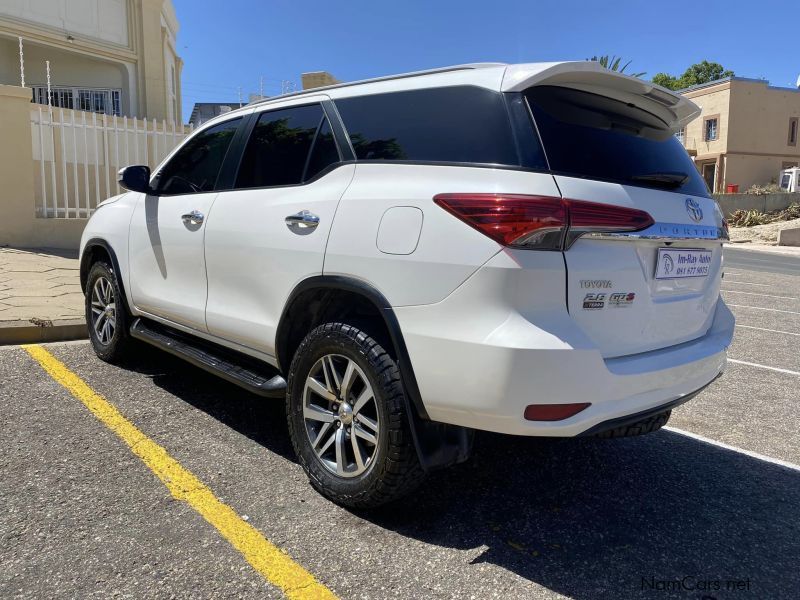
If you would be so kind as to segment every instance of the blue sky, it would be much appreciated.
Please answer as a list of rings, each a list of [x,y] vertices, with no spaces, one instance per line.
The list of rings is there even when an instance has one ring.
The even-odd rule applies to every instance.
[[[248,93],[258,93],[260,76],[264,78],[264,94],[279,94],[282,80],[292,80],[299,90],[300,72],[327,70],[343,81],[476,61],[525,62],[584,59],[596,54],[614,54],[633,60],[632,70],[647,72],[646,79],[661,71],[680,75],[690,64],[705,59],[717,61],[741,76],[768,79],[772,85],[792,86],[800,73],[800,55],[797,1],[695,1],[684,0],[579,2],[571,0],[459,0],[392,0],[344,0],[337,2],[310,0],[173,0],[181,26],[177,45],[185,64],[183,72],[183,115],[187,119],[196,101],[237,101],[240,86],[246,103]]]

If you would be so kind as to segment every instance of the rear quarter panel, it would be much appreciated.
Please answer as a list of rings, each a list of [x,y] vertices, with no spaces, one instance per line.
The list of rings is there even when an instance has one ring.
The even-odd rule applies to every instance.
[[[406,306],[439,302],[452,292],[484,263],[501,250],[501,246],[456,218],[435,204],[432,199],[436,194],[464,192],[560,195],[551,175],[508,169],[430,165],[359,163],[352,183],[339,204],[327,247],[324,268],[324,274],[350,276],[366,281],[379,290],[393,306]],[[380,223],[386,211],[394,207],[417,207],[423,214],[421,230],[415,250],[408,254],[387,254],[378,249],[377,238]]]

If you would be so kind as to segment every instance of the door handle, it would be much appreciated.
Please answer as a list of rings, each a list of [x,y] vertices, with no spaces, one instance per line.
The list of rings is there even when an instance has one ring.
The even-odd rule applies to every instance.
[[[204,220],[204,214],[196,210],[192,210],[190,213],[184,214],[181,216],[183,222],[195,225],[201,224]]]
[[[295,214],[285,217],[285,223],[290,226],[297,226],[301,228],[314,228],[318,226],[320,220],[318,216],[307,210],[303,210]]]

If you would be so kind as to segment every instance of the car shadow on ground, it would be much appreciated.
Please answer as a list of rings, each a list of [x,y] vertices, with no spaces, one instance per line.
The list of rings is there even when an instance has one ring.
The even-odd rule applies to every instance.
[[[268,450],[292,462],[297,462],[288,434],[283,400],[259,397],[166,353],[142,345],[144,351],[135,353],[136,358],[126,361],[123,367],[127,370],[138,372],[150,378],[156,386],[211,416],[220,422],[264,447]]]
[[[689,597],[795,597],[800,583],[800,473],[666,431],[647,436],[618,440],[540,440],[481,434],[472,461],[435,478],[399,511],[384,509],[372,517],[373,522],[407,536],[430,543],[459,548],[487,548],[477,560],[495,563],[554,591],[576,598],[665,596],[665,590]]]
[[[356,515],[400,535],[447,548],[483,551],[472,561],[493,563],[549,589],[574,598],[682,597],[697,598],[795,598],[800,582],[800,472],[716,447],[667,430],[641,437],[615,440],[523,438],[479,433],[471,461],[431,475],[418,493],[396,504]],[[171,358],[136,369],[151,376],[155,384],[286,459],[295,461],[286,429],[282,402],[260,399]]]

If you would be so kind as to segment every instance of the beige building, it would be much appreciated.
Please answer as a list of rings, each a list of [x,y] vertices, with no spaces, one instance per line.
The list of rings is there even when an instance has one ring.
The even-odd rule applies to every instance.
[[[25,87],[31,88],[32,100],[47,104],[46,61],[50,61],[52,105],[113,115],[145,117],[180,124],[182,120],[180,83],[182,63],[175,46],[179,26],[171,0],[0,0],[0,84],[21,86],[21,78],[18,36],[23,38]]]
[[[340,81],[326,71],[320,71],[316,72],[312,72],[302,73],[301,76],[302,87],[304,90],[334,85],[340,83]]]
[[[771,87],[767,81],[734,77],[688,88],[681,93],[702,107],[702,114],[679,132],[678,137],[695,160],[696,166],[714,192],[724,192],[729,185],[738,185],[739,191],[744,191],[753,185],[761,185],[777,181],[780,169],[800,165],[800,123],[800,89]]]

